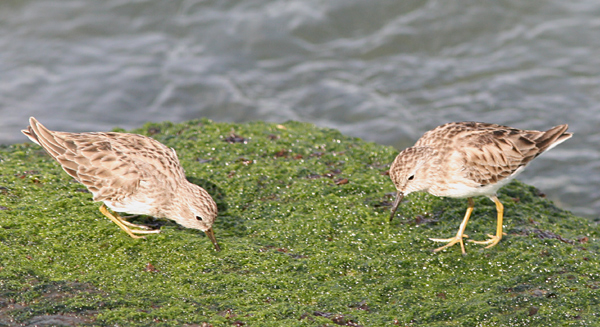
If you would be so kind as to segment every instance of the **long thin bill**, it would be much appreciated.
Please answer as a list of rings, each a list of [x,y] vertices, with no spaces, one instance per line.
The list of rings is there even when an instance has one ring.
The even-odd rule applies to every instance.
[[[214,245],[215,249],[217,252],[220,251],[220,248],[216,240],[213,229],[211,228],[205,231],[205,232],[207,236],[212,242]]]
[[[392,221],[395,215],[397,209],[404,196],[404,194],[400,191],[398,191],[395,199],[392,206],[390,218],[390,222]]]

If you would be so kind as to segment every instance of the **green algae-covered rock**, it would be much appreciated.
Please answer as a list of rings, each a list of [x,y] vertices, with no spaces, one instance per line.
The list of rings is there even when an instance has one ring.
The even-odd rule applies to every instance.
[[[217,202],[220,211],[214,230],[223,251],[217,253],[203,233],[149,217],[136,217],[131,221],[161,228],[162,233],[136,241],[101,214],[86,189],[67,175],[40,147],[30,143],[0,147],[0,325],[36,324],[174,326],[322,326],[326,325],[365,326],[590,326],[600,323],[600,283],[599,226],[555,207],[534,188],[515,181],[500,191],[499,197],[505,206],[505,233],[500,245],[489,249],[468,243],[466,256],[461,255],[458,245],[435,255],[431,250],[440,245],[427,238],[454,236],[466,209],[466,200],[443,199],[425,194],[412,194],[400,205],[399,216],[389,224],[389,207],[395,187],[385,173],[397,153],[395,149],[344,136],[337,131],[292,121],[281,125],[263,123],[231,124],[203,120],[177,124],[167,123],[149,124],[132,132],[150,136],[176,149],[189,180],[205,188]],[[474,213],[465,233],[475,240],[495,231],[495,205],[486,198],[477,198]]]

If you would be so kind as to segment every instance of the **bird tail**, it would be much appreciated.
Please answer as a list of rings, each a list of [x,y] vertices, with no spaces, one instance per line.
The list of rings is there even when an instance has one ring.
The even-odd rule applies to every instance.
[[[37,137],[37,136],[31,126],[39,122],[33,117],[30,117],[29,122],[30,120],[30,126],[26,127],[28,128],[20,131],[26,136],[33,142],[39,145],[40,145],[39,141]]]
[[[65,153],[65,148],[57,142],[57,138],[52,131],[49,130],[35,119],[34,117],[30,117],[29,122],[30,124],[27,129],[22,130],[22,133],[28,137],[31,141],[43,147],[51,156],[55,158],[61,154]]]
[[[562,124],[554,127],[540,134],[540,136],[534,140],[536,146],[540,149],[539,153],[547,151],[560,144],[568,139],[572,137],[573,133],[567,132],[566,131],[568,128],[568,124]]]

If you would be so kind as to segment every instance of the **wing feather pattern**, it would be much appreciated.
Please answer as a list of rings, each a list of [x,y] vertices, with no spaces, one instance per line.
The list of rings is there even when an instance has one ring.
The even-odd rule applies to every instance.
[[[521,168],[526,166],[535,158],[544,152],[571,137],[572,133],[566,133],[567,125],[560,125],[545,131],[524,131],[500,125],[485,124],[476,130],[465,131],[464,136],[460,138],[466,145],[462,149],[465,155],[465,177],[482,185],[486,185],[500,181],[514,174]],[[466,164],[467,160],[472,162]]]
[[[482,185],[486,185],[497,182],[511,176],[520,168],[525,166],[539,155],[570,138],[573,134],[566,131],[569,125],[565,124],[556,126],[546,131],[522,130],[495,124],[471,122],[463,122],[459,123],[449,123],[427,132],[414,146],[427,146],[448,147],[454,149],[459,149],[463,161],[462,165],[465,177]]]
[[[94,194],[94,201],[101,201],[108,198],[118,201],[123,194],[133,194],[138,190],[140,183],[149,180],[164,180],[169,178],[168,174],[175,174],[185,178],[183,170],[179,165],[177,157],[171,149],[148,137],[134,134],[116,133],[73,133],[50,131],[38,122],[35,118],[31,117],[28,129],[21,131],[30,139],[41,146],[61,165],[65,172],[84,185]],[[150,174],[165,174],[164,179],[150,178]]]

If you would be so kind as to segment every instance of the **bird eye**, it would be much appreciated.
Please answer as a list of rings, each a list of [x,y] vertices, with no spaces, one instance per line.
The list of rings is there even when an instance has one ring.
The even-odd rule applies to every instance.
[[[412,175],[408,177],[408,180],[413,180],[414,179],[414,175]]]
[[[196,216],[196,218],[197,220],[202,221],[203,220],[202,217],[198,216]]]

